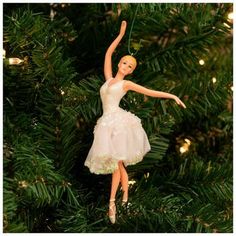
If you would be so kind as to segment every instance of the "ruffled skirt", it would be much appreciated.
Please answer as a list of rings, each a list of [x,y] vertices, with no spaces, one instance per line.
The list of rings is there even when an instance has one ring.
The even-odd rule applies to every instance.
[[[125,166],[133,165],[141,161],[146,153],[150,150],[150,145],[146,133],[142,127],[141,120],[135,115],[120,108],[118,111],[106,113],[101,116],[98,120],[96,125],[94,129],[94,138],[93,143],[86,159],[85,164],[90,170],[90,172],[97,174],[109,174],[114,172],[118,167],[118,161],[122,160]]]

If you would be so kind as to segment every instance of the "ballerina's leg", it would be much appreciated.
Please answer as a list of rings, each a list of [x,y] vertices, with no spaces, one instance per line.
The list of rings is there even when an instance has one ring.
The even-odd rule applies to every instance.
[[[113,172],[112,177],[111,189],[109,205],[109,215],[110,221],[114,224],[116,220],[116,211],[115,200],[116,194],[120,181],[121,176],[120,174],[120,170],[119,168]]]
[[[128,200],[128,175],[126,170],[124,166],[122,161],[118,161],[120,162],[118,163],[121,177],[121,182],[123,194],[122,200],[123,202],[127,202]]]

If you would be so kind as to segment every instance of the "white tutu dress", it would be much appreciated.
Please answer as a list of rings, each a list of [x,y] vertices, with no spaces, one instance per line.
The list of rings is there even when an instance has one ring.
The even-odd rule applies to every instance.
[[[94,129],[94,138],[93,143],[86,159],[85,164],[90,170],[90,172],[97,174],[109,174],[114,172],[118,167],[118,161],[122,160],[125,166],[135,164],[141,161],[146,153],[150,150],[150,145],[146,134],[141,124],[141,120],[136,116],[130,112],[128,112],[119,107],[120,100],[126,93],[123,88],[124,79],[111,85],[108,85],[113,78],[106,81],[100,88],[100,92],[103,108],[103,114],[97,121],[97,123]]]

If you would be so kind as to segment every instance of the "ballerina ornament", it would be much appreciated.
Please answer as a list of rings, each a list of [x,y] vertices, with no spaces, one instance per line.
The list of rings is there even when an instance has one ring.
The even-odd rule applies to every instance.
[[[120,100],[129,90],[149,96],[161,98],[174,99],[179,106],[186,108],[185,104],[176,96],[172,94],[148,89],[133,82],[128,80],[124,80],[125,77],[133,72],[137,64],[136,60],[133,56],[127,55],[122,57],[118,65],[118,71],[114,78],[112,72],[112,55],[125,33],[127,25],[126,21],[122,21],[119,34],[109,47],[105,55],[104,72],[106,82],[100,87],[100,94],[102,102],[103,114],[98,120],[94,130],[94,138],[92,146],[88,154],[85,164],[90,170],[91,173],[100,174],[112,174],[112,179],[108,214],[110,221],[114,224],[116,220],[116,208],[115,201],[116,193],[120,183],[121,183],[123,194],[122,201],[122,205],[126,207],[128,200],[128,175],[125,167],[129,165],[133,165],[141,161],[145,155],[151,148],[146,134],[139,118],[130,112],[126,111],[119,107]]]

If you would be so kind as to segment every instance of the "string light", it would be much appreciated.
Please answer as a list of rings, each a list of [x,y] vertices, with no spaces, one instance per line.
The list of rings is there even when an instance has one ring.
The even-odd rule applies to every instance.
[[[182,154],[188,151],[189,149],[190,144],[191,146],[191,141],[189,139],[185,138],[184,140],[185,142],[180,148],[179,150],[181,154]]]
[[[12,65],[18,65],[24,62],[25,61],[18,58],[9,58],[9,64]]]
[[[28,185],[27,181],[23,180],[24,181],[19,181],[18,184],[20,188],[27,188],[28,186]]]
[[[234,19],[234,13],[232,12],[231,11],[228,15],[228,20],[230,21]]]
[[[228,23],[233,24],[234,14],[235,13],[231,12],[229,14],[228,12],[228,17],[227,22],[230,22]],[[233,29],[226,23],[223,24],[228,28],[231,28],[231,34],[233,34]]]
[[[134,180],[130,180],[129,182],[128,180],[128,185],[133,185],[137,182]]]
[[[50,10],[50,18],[52,22],[54,20],[54,16],[55,16],[57,12],[55,11],[54,11],[53,7],[56,7],[58,5],[56,4],[50,3],[50,7],[51,5]]]
[[[61,95],[64,95],[65,93],[62,89],[61,91]]]
[[[3,53],[3,59],[5,59],[6,55],[6,51],[3,49],[2,55]]]
[[[191,143],[191,141],[189,139],[185,138],[184,140],[189,146]]]
[[[202,59],[200,59],[199,62],[200,65],[204,65],[205,63],[206,62]]]
[[[188,145],[186,143],[181,147],[180,148],[180,153],[182,154],[188,151]]]
[[[215,82],[217,81],[215,77],[213,77],[212,80],[213,83],[217,83]]]
[[[148,171],[145,175],[144,173],[144,177],[145,179],[149,178],[149,174],[150,175]]]

